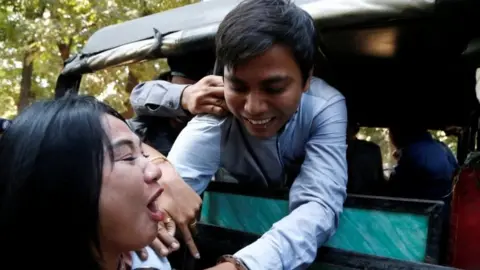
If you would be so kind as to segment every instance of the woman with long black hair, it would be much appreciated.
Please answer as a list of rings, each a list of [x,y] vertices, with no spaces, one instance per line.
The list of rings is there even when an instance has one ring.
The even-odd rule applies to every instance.
[[[67,96],[57,100],[37,102],[25,110],[16,118],[0,140],[0,269],[34,269],[44,267],[50,269],[90,269],[115,270],[124,268],[123,254],[140,249],[150,244],[157,236],[157,225],[165,215],[154,203],[164,190],[157,182],[162,176],[160,168],[149,161],[142,150],[139,138],[130,130],[122,117],[111,108],[91,97],[79,96]]]

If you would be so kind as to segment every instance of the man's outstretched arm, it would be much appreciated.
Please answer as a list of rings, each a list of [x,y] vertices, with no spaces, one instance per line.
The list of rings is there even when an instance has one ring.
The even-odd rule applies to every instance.
[[[328,106],[314,119],[311,136],[306,145],[306,156],[300,172],[291,187],[289,204],[290,214],[274,224],[272,228],[257,241],[234,254],[247,265],[249,269],[283,269],[287,270],[300,269],[305,269],[314,261],[318,248],[325,243],[336,230],[338,222],[346,195],[347,174],[346,151],[346,131],[347,119],[346,106],[343,98],[339,95],[331,99]]]
[[[219,168],[220,160],[221,126],[225,119],[210,115],[200,115],[193,118],[182,131],[176,140],[168,156],[169,161],[174,165],[181,178],[195,190],[199,194],[203,192],[207,187],[213,176]]]

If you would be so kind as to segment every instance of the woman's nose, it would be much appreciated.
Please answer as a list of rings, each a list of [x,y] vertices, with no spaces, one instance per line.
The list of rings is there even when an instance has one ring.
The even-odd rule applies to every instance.
[[[145,179],[145,182],[150,183],[157,182],[162,176],[162,172],[159,166],[149,161],[148,161],[146,166],[145,169],[144,175]]]

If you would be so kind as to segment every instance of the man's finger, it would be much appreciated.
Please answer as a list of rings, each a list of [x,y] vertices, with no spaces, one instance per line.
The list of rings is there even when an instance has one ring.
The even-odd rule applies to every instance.
[[[215,115],[222,116],[226,115],[227,111],[221,107],[213,105],[211,105],[209,110],[207,111],[210,113]]]
[[[147,260],[148,258],[148,253],[146,249],[144,247],[143,249],[136,251],[135,252],[138,257],[143,261]]]
[[[174,221],[170,218],[166,218],[168,219],[164,222],[164,226],[166,230],[171,236],[175,236],[176,230],[176,225]]]
[[[158,237],[159,239],[163,244],[166,247],[171,251],[178,250],[178,249],[180,246],[176,239],[174,237],[165,227],[161,226],[160,225],[158,232]]]
[[[224,88],[223,86],[221,87],[208,87],[208,95],[212,97],[224,99]]]
[[[226,101],[223,99],[217,99],[214,101],[215,105],[216,105],[225,109],[227,108],[226,105]]]
[[[126,252],[122,253],[123,260],[127,266],[131,267],[132,265],[132,256],[130,252]],[[139,258],[138,254],[137,255]]]
[[[226,102],[224,98],[222,97],[206,96],[204,97],[203,97],[200,104],[202,104],[199,106],[208,105],[213,105],[221,107],[225,109],[227,109]]]
[[[192,235],[188,226],[186,225],[181,225],[180,228],[181,231],[185,242],[193,257],[197,259],[200,259],[200,255],[192,236]]]
[[[224,85],[223,78],[222,76],[213,75],[209,75],[209,76],[204,77],[204,79],[207,84],[207,85],[214,86],[222,86]]]
[[[157,238],[156,238],[150,246],[155,252],[158,256],[163,257],[168,256],[170,252],[168,248]]]

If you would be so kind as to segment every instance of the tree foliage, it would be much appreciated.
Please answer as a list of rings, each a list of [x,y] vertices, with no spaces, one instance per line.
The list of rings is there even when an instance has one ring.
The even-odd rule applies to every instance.
[[[12,118],[21,109],[33,100],[53,97],[56,80],[65,60],[71,55],[78,53],[89,37],[100,28],[199,1],[197,0],[37,0],[0,0],[0,117]],[[117,110],[129,116],[128,96],[134,85],[139,82],[151,79],[167,68],[166,62],[160,60],[109,69],[84,76],[81,85],[81,93],[93,95],[109,103]],[[392,166],[394,162],[391,157],[393,149],[389,144],[387,130],[378,128],[362,128],[359,137],[378,143],[381,147],[386,166]],[[445,136],[443,132],[436,132],[435,136],[448,145],[456,152],[455,138]]]
[[[56,79],[63,66],[63,61],[73,54],[77,53],[92,33],[103,27],[177,7],[195,2],[195,0],[101,0],[97,1],[89,0],[0,0],[0,57],[1,61],[0,76],[0,117],[12,117],[21,109],[35,99],[52,98]],[[139,81],[149,79],[166,67],[165,63],[157,61],[113,69],[86,76],[82,83],[82,92],[94,95],[104,99],[121,112],[126,110],[125,101],[128,96],[127,81]]]

